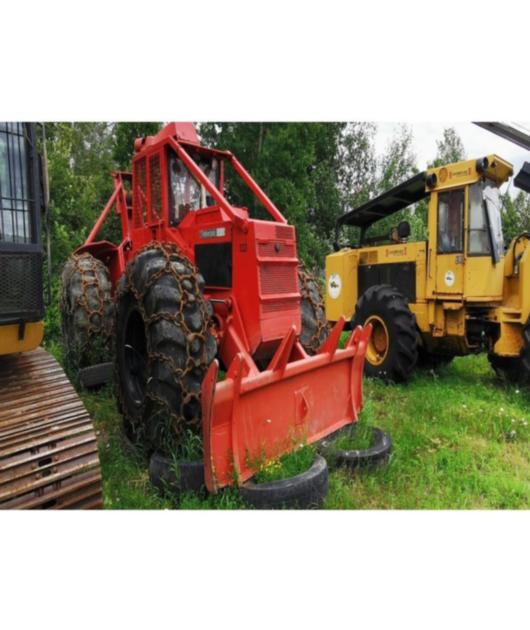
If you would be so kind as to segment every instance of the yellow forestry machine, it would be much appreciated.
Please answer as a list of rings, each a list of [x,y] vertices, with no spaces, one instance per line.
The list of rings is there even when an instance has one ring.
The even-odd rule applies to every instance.
[[[405,381],[417,365],[433,367],[449,362],[453,357],[486,350],[495,373],[513,382],[530,383],[530,233],[520,234],[504,249],[501,219],[502,206],[499,189],[513,174],[512,165],[495,155],[429,169],[340,217],[337,224],[337,237],[343,226],[356,226],[360,235],[359,241],[351,246],[336,249],[326,260],[326,318],[333,322],[343,316],[354,325],[371,323],[373,330],[365,361],[365,374],[395,381]],[[421,200],[428,201],[428,240],[412,242],[409,222],[403,221],[384,234],[373,234],[378,222]],[[515,180],[516,186],[530,193],[530,164],[526,162]]]
[[[40,346],[43,336],[43,255],[40,231],[40,221],[46,198],[43,173],[43,163],[37,148],[37,126],[32,123],[0,123],[0,509],[15,508],[97,508],[102,506],[101,480],[96,437],[89,415],[58,363]]]

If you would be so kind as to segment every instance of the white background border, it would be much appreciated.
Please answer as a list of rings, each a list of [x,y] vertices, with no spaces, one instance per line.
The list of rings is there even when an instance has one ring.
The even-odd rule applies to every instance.
[[[30,2],[2,6],[0,46],[0,118],[4,120],[335,120],[417,121],[493,119],[528,120],[528,11],[521,2],[352,2],[209,2],[103,2],[86,3]],[[410,628],[510,628],[528,625],[529,512],[397,512],[245,513],[183,512],[73,514],[0,514],[0,615],[2,628],[147,628],[176,627],[268,629],[275,628],[405,627]],[[37,71],[36,79],[22,76],[25,71]]]

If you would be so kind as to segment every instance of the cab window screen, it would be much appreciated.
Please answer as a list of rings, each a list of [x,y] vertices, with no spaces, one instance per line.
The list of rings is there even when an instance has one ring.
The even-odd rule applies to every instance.
[[[30,212],[31,205],[27,148],[25,134],[25,125],[21,123],[0,123],[0,241],[15,243],[31,243],[33,239]]]
[[[189,212],[208,207],[213,206],[215,202],[208,194],[204,187],[199,184],[174,152],[170,150],[168,163],[169,173],[169,181],[170,221],[171,225],[178,225]],[[213,184],[217,187],[219,186],[219,163],[217,159],[209,157],[204,157],[190,152],[190,156]]]
[[[437,236],[438,244],[438,253],[450,253],[463,252],[463,228],[464,196],[464,188],[450,191],[439,193],[438,198],[438,232]]]

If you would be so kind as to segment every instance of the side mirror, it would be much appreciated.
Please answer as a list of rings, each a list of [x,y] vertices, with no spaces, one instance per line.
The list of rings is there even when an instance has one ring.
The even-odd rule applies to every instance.
[[[524,162],[523,166],[517,175],[514,180],[514,185],[524,191],[530,193],[530,162]]]

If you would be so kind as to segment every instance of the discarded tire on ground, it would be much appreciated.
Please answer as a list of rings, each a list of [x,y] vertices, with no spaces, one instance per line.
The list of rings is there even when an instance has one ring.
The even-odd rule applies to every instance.
[[[307,509],[322,508],[328,489],[328,468],[326,460],[322,456],[317,454],[311,467],[306,471],[293,477],[276,481],[263,483],[257,483],[252,479],[243,484],[239,489],[241,497],[248,503],[254,507],[260,509],[288,508]]]
[[[299,266],[298,273],[299,286],[301,297],[301,322],[302,326],[300,336],[300,342],[308,354],[313,355],[317,352],[329,333],[329,329],[325,315],[324,300],[320,286],[316,277],[311,274],[302,266]]]
[[[373,444],[369,448],[357,450],[353,449],[349,450],[335,448],[334,443],[347,432],[352,430],[353,426],[349,425],[331,435],[320,442],[318,450],[329,461],[330,465],[347,467],[351,470],[368,469],[376,469],[382,467],[388,462],[392,448],[392,443],[389,435],[380,429],[375,427],[372,428],[372,432]]]
[[[204,467],[202,460],[193,461],[175,460],[155,452],[151,457],[149,467],[149,477],[151,482],[157,489],[166,494],[178,494],[188,491],[199,494],[205,492]]]
[[[61,277],[61,296],[60,305],[62,332],[66,348],[66,359],[69,366],[77,372],[81,368],[107,362],[111,360],[114,310],[111,294],[111,282],[107,267],[100,261],[88,253],[71,256],[65,264]]]

